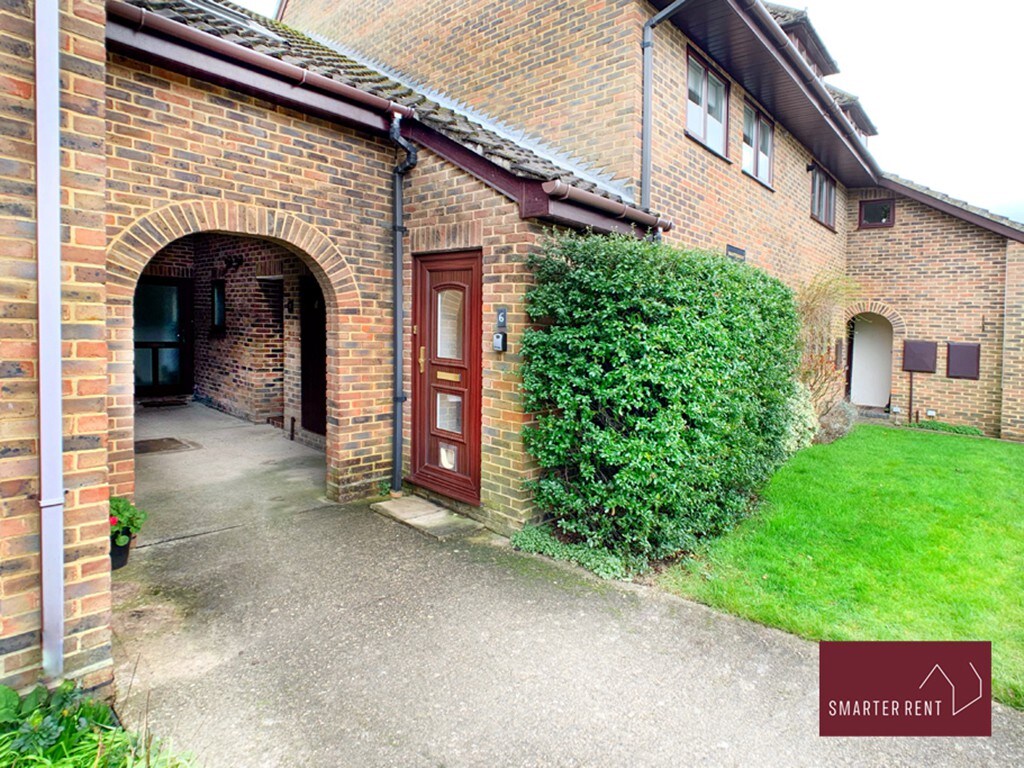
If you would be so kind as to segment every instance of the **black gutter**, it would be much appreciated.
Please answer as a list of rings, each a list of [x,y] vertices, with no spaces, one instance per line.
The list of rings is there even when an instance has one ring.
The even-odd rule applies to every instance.
[[[403,276],[404,272],[404,239],[407,229],[404,225],[404,176],[418,164],[417,147],[401,135],[401,114],[396,112],[392,118],[389,134],[390,139],[405,153],[405,158],[394,168],[392,177],[393,231],[392,289],[393,293],[393,404],[392,465],[391,492],[400,495],[402,488],[403,444],[403,406],[406,399],[403,382],[404,308]]]
[[[642,33],[642,160],[640,183],[641,191],[640,208],[646,212],[650,211],[652,163],[653,89],[653,29],[682,7],[689,0],[677,0],[645,22]]]

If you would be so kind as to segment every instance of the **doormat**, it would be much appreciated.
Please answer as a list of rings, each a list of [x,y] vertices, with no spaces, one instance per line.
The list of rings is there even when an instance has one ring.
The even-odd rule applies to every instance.
[[[177,407],[188,405],[188,396],[169,396],[171,397],[139,399],[138,404],[143,407],[148,408]]]
[[[148,439],[135,441],[134,446],[136,454],[147,454],[163,452],[175,452],[191,450],[201,447],[199,444],[170,437]]]

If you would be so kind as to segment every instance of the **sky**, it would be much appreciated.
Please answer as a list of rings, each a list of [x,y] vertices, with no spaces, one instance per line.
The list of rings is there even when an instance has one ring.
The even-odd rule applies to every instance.
[[[1011,0],[799,0],[779,3],[806,8],[815,27],[841,71],[826,81],[857,95],[880,134],[869,140],[868,148],[885,170],[1024,223],[1024,101],[1021,97],[1021,55],[1024,50],[1024,2]],[[278,0],[234,0],[241,5],[273,17]]]

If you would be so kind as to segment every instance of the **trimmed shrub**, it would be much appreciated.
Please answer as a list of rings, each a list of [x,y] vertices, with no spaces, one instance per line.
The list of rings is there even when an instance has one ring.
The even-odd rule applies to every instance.
[[[858,414],[857,408],[848,401],[840,401],[820,418],[820,428],[814,440],[817,444],[829,444],[849,434],[855,424]]]
[[[745,512],[753,493],[785,458],[797,359],[797,323],[792,294],[781,282],[756,269],[713,254],[681,251],[668,246],[621,236],[568,236],[552,239],[529,260],[537,281],[527,298],[529,316],[540,325],[523,336],[524,407],[538,416],[535,424],[523,430],[526,447],[543,471],[531,485],[537,506],[571,542],[609,550],[631,564],[662,558],[693,547],[699,538],[723,531]]]

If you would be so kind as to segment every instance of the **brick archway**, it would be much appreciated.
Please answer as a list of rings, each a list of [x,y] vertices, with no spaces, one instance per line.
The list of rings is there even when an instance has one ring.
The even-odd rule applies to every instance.
[[[849,306],[846,311],[846,318],[847,322],[861,314],[868,313],[879,315],[885,318],[892,326],[894,339],[905,337],[907,333],[907,325],[901,315],[892,307],[882,302],[874,300],[860,300]]]
[[[327,308],[328,369],[327,376],[327,424],[326,447],[328,497],[339,498],[339,489],[359,482],[344,465],[341,446],[348,428],[365,421],[372,396],[351,385],[352,373],[365,364],[366,350],[353,349],[351,344],[338,343],[342,338],[353,337],[378,321],[365,315],[354,271],[329,237],[310,224],[288,212],[220,201],[191,201],[164,206],[137,219],[114,238],[107,252],[108,413],[110,420],[109,445],[109,481],[112,495],[134,496],[135,488],[134,436],[134,354],[133,313],[135,293],[139,279],[148,262],[167,245],[186,236],[203,233],[215,233],[265,239],[281,245],[299,257],[309,267],[320,283]]]

